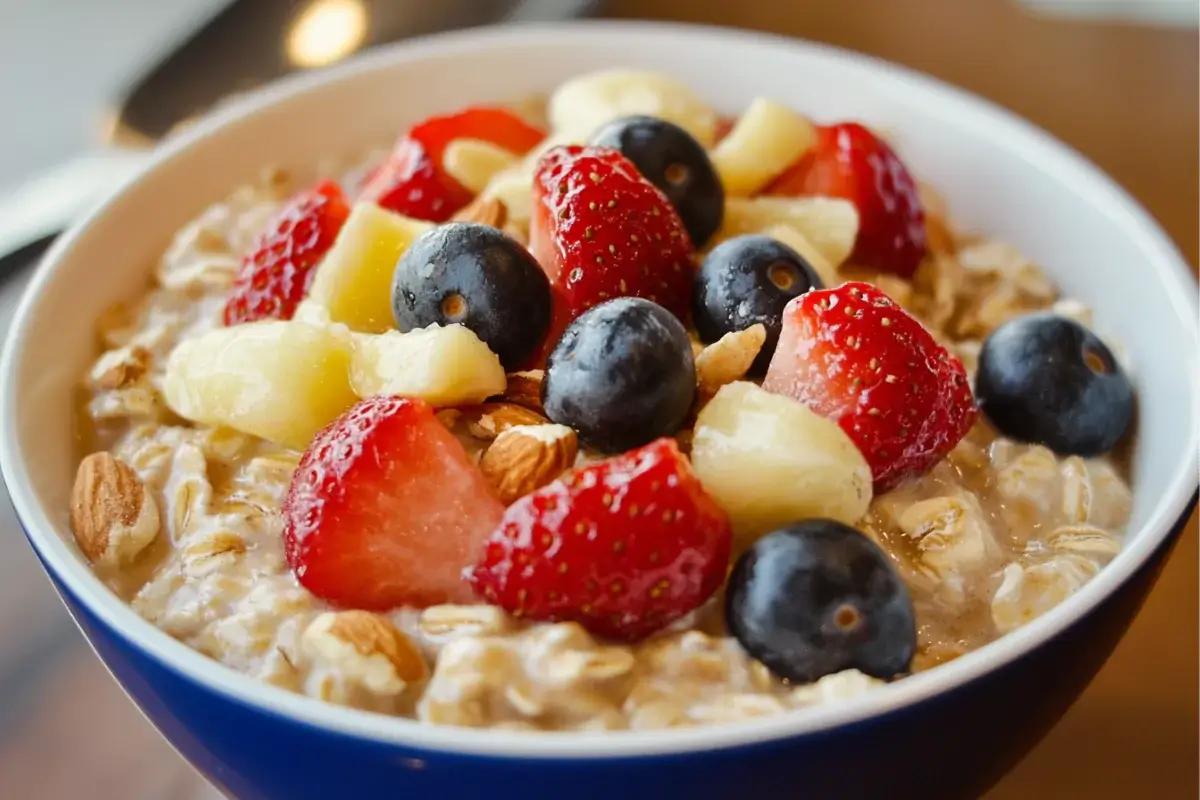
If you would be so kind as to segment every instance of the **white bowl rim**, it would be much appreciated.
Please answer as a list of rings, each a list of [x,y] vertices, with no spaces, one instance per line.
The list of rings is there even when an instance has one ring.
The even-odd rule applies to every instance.
[[[57,241],[41,263],[17,310],[0,365],[0,467],[22,526],[46,567],[89,611],[132,646],[209,691],[293,722],[368,740],[433,752],[514,758],[632,758],[730,748],[812,734],[907,708],[952,690],[1010,664],[1078,622],[1140,569],[1183,517],[1196,493],[1200,424],[1190,430],[1191,454],[1147,519],[1142,532],[1088,584],[1051,611],[993,643],[929,671],[919,673],[850,700],[739,723],[645,732],[529,733],[506,735],[493,731],[433,725],[336,706],[266,684],[201,655],[144,620],[107,588],[56,533],[51,515],[39,503],[17,449],[16,374],[34,308],[76,240],[121,193],[180,152],[201,142],[229,123],[295,95],[364,72],[438,56],[502,45],[561,43],[564,38],[614,38],[635,35],[689,39],[698,47],[716,48],[736,43],[774,50],[803,48],[835,62],[854,63],[877,70],[879,78],[910,94],[938,95],[948,114],[965,115],[982,128],[1001,129],[1046,171],[1107,207],[1155,258],[1146,265],[1170,289],[1181,320],[1197,320],[1196,285],[1183,258],[1156,222],[1106,174],[1054,137],[997,105],[931,77],[885,61],[843,49],[777,35],[694,24],[609,20],[565,23],[506,25],[435,34],[385,47],[338,66],[280,81],[219,109],[161,146],[141,172]],[[1199,397],[1195,340],[1189,349],[1192,396]]]

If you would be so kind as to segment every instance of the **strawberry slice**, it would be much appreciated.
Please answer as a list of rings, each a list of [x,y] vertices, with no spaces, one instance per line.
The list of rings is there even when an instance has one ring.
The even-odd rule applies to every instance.
[[[293,477],[283,508],[285,554],[298,581],[315,595],[338,606],[375,610],[472,601],[472,592],[461,576],[505,511],[458,440],[437,419],[432,408],[422,401],[399,397],[378,396],[360,402],[317,435],[307,449]]]
[[[384,208],[414,218],[436,222],[445,221],[472,200],[471,193],[443,171],[442,160],[445,149],[454,139],[469,138],[487,141],[522,156],[544,139],[544,132],[530,125],[506,108],[474,107],[452,114],[431,117],[411,128],[397,143],[388,159],[368,176],[358,194],[358,200],[372,201]]]
[[[765,190],[766,195],[816,195],[842,198],[854,202],[860,217],[860,228],[850,262],[907,277],[911,276],[925,256],[927,248],[923,208],[919,199],[915,182],[906,167],[887,144],[862,125],[848,122],[818,128],[817,143]]]
[[[610,298],[633,296],[654,300],[685,321],[690,305],[694,270],[692,245],[681,220],[664,193],[640,175],[635,166],[615,149],[601,147],[561,146],[549,150],[541,159],[535,173],[533,218],[531,224],[530,249],[557,289],[556,319],[569,323],[584,311]]]
[[[373,202],[383,208],[412,218],[434,222],[444,222],[472,200],[471,193],[442,171],[439,163],[434,161],[421,143],[406,136],[400,139],[385,162],[373,171],[364,182],[357,195],[357,201]]]
[[[469,108],[453,114],[431,117],[413,127],[407,135],[422,144],[436,164],[441,164],[445,148],[455,139],[468,138],[486,141],[518,155],[525,155],[545,138],[545,132],[527,123],[512,111],[501,107],[480,107]]]
[[[877,494],[930,469],[969,431],[978,414],[963,365],[945,350],[920,323],[879,290],[867,283],[851,282],[834,289],[813,291],[795,298],[785,306],[781,336],[763,384],[764,389],[795,398],[822,415],[837,422],[863,454],[871,468]]]
[[[259,236],[245,257],[226,302],[223,315],[226,326],[264,319],[290,319],[309,288],[317,265],[332,245],[349,214],[349,206],[340,187],[331,181],[324,181],[315,187],[292,198]]]
[[[641,639],[698,607],[719,588],[725,577],[731,549],[731,527],[726,515],[705,493],[673,440],[665,437],[634,451],[584,467],[526,496],[509,507],[500,526],[487,541],[483,557],[467,574],[479,595],[519,617],[549,621],[577,621],[595,634],[626,641]]]

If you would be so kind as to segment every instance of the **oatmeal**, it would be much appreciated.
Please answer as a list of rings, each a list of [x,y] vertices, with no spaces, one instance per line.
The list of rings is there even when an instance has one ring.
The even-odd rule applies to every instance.
[[[475,108],[421,122],[391,150],[315,186],[273,170],[204,211],[174,236],[145,295],[98,321],[100,354],[83,380],[78,413],[85,447],[70,514],[77,541],[99,575],[146,620],[201,653],[254,678],[325,701],[433,723],[510,730],[643,730],[744,720],[851,698],[984,645],[1034,619],[1085,585],[1119,551],[1132,500],[1123,465],[1111,453],[1128,429],[1133,403],[1120,352],[1089,332],[1090,315],[1009,244],[959,231],[934,188],[915,184],[888,144],[860,124],[817,126],[790,108],[759,98],[729,125],[689,90],[666,77],[616,71],[571,80],[546,105],[549,133],[506,108]]]

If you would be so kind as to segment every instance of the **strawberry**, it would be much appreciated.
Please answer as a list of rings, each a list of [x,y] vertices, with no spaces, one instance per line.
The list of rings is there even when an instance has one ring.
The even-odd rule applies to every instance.
[[[727,516],[705,493],[673,440],[665,437],[634,451],[581,468],[510,505],[501,524],[487,541],[482,560],[469,571],[468,579],[482,597],[519,617],[550,621],[577,621],[595,634],[626,641],[641,639],[698,607],[723,584],[731,550],[731,529]]]
[[[309,287],[317,265],[332,245],[349,214],[349,206],[341,189],[332,181],[324,181],[313,189],[299,194],[292,198],[259,236],[250,252],[246,254],[224,308],[224,323],[232,325],[263,319],[290,319]]]
[[[283,506],[285,554],[298,581],[316,596],[339,606],[376,610],[471,601],[472,591],[462,579],[463,570],[501,519],[504,509],[458,440],[437,419],[432,408],[422,401],[399,397],[379,396],[361,401],[318,434],[310,444],[294,474]]]
[[[787,195],[818,195],[842,198],[854,202],[860,217],[860,227],[850,262],[909,278],[925,256],[927,250],[923,208],[919,199],[915,182],[906,167],[887,144],[862,125],[855,123],[842,123],[819,127],[817,143],[764,191],[768,194]]]
[[[871,468],[877,494],[928,470],[952,449],[972,426],[978,414],[965,371],[960,361],[945,350],[919,322],[878,289],[866,283],[851,282],[834,289],[811,291],[794,299],[784,308],[782,333],[763,384],[764,389],[797,399],[817,412],[837,422],[862,453]]]
[[[556,319],[569,323],[584,311],[608,299],[623,296],[637,296],[657,302],[685,321],[690,305],[694,271],[692,245],[681,220],[664,193],[640,175],[635,166],[615,149],[601,147],[561,146],[549,150],[539,162],[534,179],[534,208],[529,247],[556,288]]]
[[[358,192],[357,200],[375,203],[383,208],[412,218],[442,223],[472,200],[471,193],[443,172],[419,141],[406,136],[400,139],[385,162],[371,172]]]
[[[446,147],[455,139],[468,138],[484,140],[523,156],[544,138],[543,132],[525,122],[514,113],[503,108],[473,107],[453,114],[431,117],[411,128],[397,143],[388,159],[368,176],[358,194],[358,199],[375,202],[382,207],[414,218],[436,222],[444,221],[472,200],[471,193],[442,170],[442,158]]]

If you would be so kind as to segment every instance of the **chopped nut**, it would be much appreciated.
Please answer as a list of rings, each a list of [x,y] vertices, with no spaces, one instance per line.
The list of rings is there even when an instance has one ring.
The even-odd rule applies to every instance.
[[[704,348],[696,359],[695,365],[698,383],[702,394],[712,394],[725,385],[741,379],[747,373],[761,349],[766,339],[766,328],[761,324],[756,324],[746,329],[727,333],[718,341]]]
[[[353,610],[340,612],[326,612],[317,617],[306,629],[303,638],[305,649],[309,656],[335,668],[340,673],[358,682],[377,694],[397,695],[408,685],[422,681],[428,674],[428,667],[416,646],[385,617],[363,611]]]
[[[507,504],[548,484],[573,465],[578,449],[576,435],[572,429],[564,425],[547,424],[532,426],[521,426],[508,429],[499,435],[485,453],[480,463],[481,471],[495,489],[500,500]]]
[[[541,387],[544,375],[542,369],[508,374],[506,388],[501,401],[524,407],[540,414],[544,414],[541,398]]]
[[[87,456],[79,466],[73,490],[70,520],[78,545],[93,563],[116,564],[128,563],[157,536],[160,525],[158,509],[153,497],[132,468],[106,451]]]
[[[136,345],[121,348],[107,352],[98,359],[91,373],[91,382],[97,389],[108,390],[124,388],[133,384],[145,373],[150,359],[150,353],[144,348]]]
[[[506,402],[496,402],[463,408],[461,420],[466,423],[471,435],[482,440],[492,440],[508,429],[521,426],[541,425],[548,424],[549,420],[541,414],[519,405]]]
[[[507,208],[503,201],[495,197],[480,195],[471,203],[459,211],[451,218],[455,221],[484,224],[499,229],[503,229],[507,220]]]

